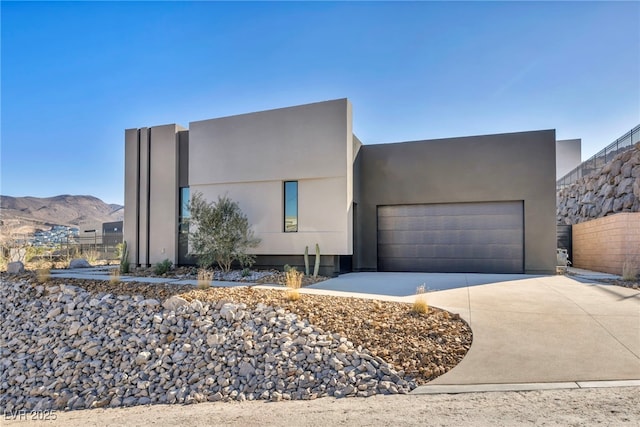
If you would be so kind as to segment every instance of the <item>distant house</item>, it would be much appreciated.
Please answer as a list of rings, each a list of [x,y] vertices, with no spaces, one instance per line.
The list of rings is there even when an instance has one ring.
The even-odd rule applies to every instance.
[[[123,242],[123,221],[116,221],[103,223],[99,222],[89,222],[81,223],[77,238],[79,243],[84,244],[90,244],[114,246]]]
[[[320,245],[325,275],[346,271],[409,271],[527,273],[554,273],[556,258],[555,202],[556,156],[555,130],[548,130],[382,144],[363,145],[352,131],[352,105],[346,98],[331,101],[192,122],[188,130],[176,124],[128,129],[125,133],[125,205],[124,238],[129,246],[132,265],[149,265],[168,258],[175,263],[189,263],[183,219],[187,217],[186,203],[196,191],[212,202],[223,194],[238,202],[262,242],[254,251],[260,266],[300,265],[306,245],[312,254],[316,243]],[[571,164],[576,150],[567,155]]]

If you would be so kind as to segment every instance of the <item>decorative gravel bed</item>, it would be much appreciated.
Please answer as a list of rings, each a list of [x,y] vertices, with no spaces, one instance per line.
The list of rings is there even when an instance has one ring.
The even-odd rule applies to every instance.
[[[212,276],[212,280],[219,281],[227,281],[264,284],[285,284],[285,276],[284,272],[276,270],[249,270],[246,274],[241,270],[233,270],[226,273],[218,269],[211,270]],[[160,276],[169,279],[187,279],[196,280],[198,269],[195,267],[175,267],[165,274]],[[131,271],[128,275],[136,277],[159,277],[155,274],[153,266],[149,268],[139,268]],[[302,287],[327,280],[329,277],[321,276],[316,277],[305,275],[302,279]]]
[[[204,290],[167,284],[124,283],[114,284],[103,281],[56,279],[40,286],[30,274],[20,280],[3,278],[1,285],[3,343],[1,351],[0,409],[74,409],[107,406],[125,406],[153,403],[189,403],[209,400],[308,399],[325,396],[369,396],[374,394],[403,393],[449,370],[463,358],[471,344],[471,330],[457,315],[433,308],[425,315],[412,314],[411,305],[359,299],[304,295],[296,302],[287,301],[283,291],[248,288],[212,288]]]

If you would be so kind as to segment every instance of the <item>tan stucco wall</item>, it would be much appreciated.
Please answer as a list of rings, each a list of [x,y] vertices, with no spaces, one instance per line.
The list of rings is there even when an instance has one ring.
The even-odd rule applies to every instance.
[[[573,266],[586,269],[621,275],[624,263],[628,262],[634,264],[636,268],[640,268],[640,213],[620,213],[578,224],[572,225],[573,253]]]
[[[263,242],[252,253],[275,255],[302,254],[306,245],[311,249],[319,242],[322,254],[344,255],[352,253],[350,210],[353,196],[352,191],[353,140],[351,125],[351,105],[346,99],[331,101],[190,123],[189,138],[189,183],[192,195],[200,191],[208,201],[216,201],[219,195],[226,195],[238,203],[252,225],[255,233]],[[295,233],[283,233],[283,184],[285,180],[298,180],[298,217],[299,231]]]

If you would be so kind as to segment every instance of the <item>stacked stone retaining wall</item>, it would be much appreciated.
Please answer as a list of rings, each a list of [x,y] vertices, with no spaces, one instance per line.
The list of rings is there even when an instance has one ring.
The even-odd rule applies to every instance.
[[[632,149],[618,155],[598,172],[589,175],[582,178],[575,183],[559,191],[557,195],[557,224],[576,224],[622,212],[640,212],[640,143],[637,143]]]

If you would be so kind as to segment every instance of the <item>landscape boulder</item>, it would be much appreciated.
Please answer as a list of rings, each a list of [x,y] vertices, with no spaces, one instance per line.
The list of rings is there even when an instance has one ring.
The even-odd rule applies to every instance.
[[[20,274],[25,272],[24,264],[19,261],[15,261],[17,262],[12,262],[8,263],[7,268],[7,273],[12,274]]]
[[[87,260],[83,259],[74,259],[70,261],[69,266],[70,269],[86,268],[90,268],[91,266]]]
[[[165,309],[171,311],[175,311],[178,307],[189,305],[189,302],[185,299],[174,295],[169,298],[162,304]]]

